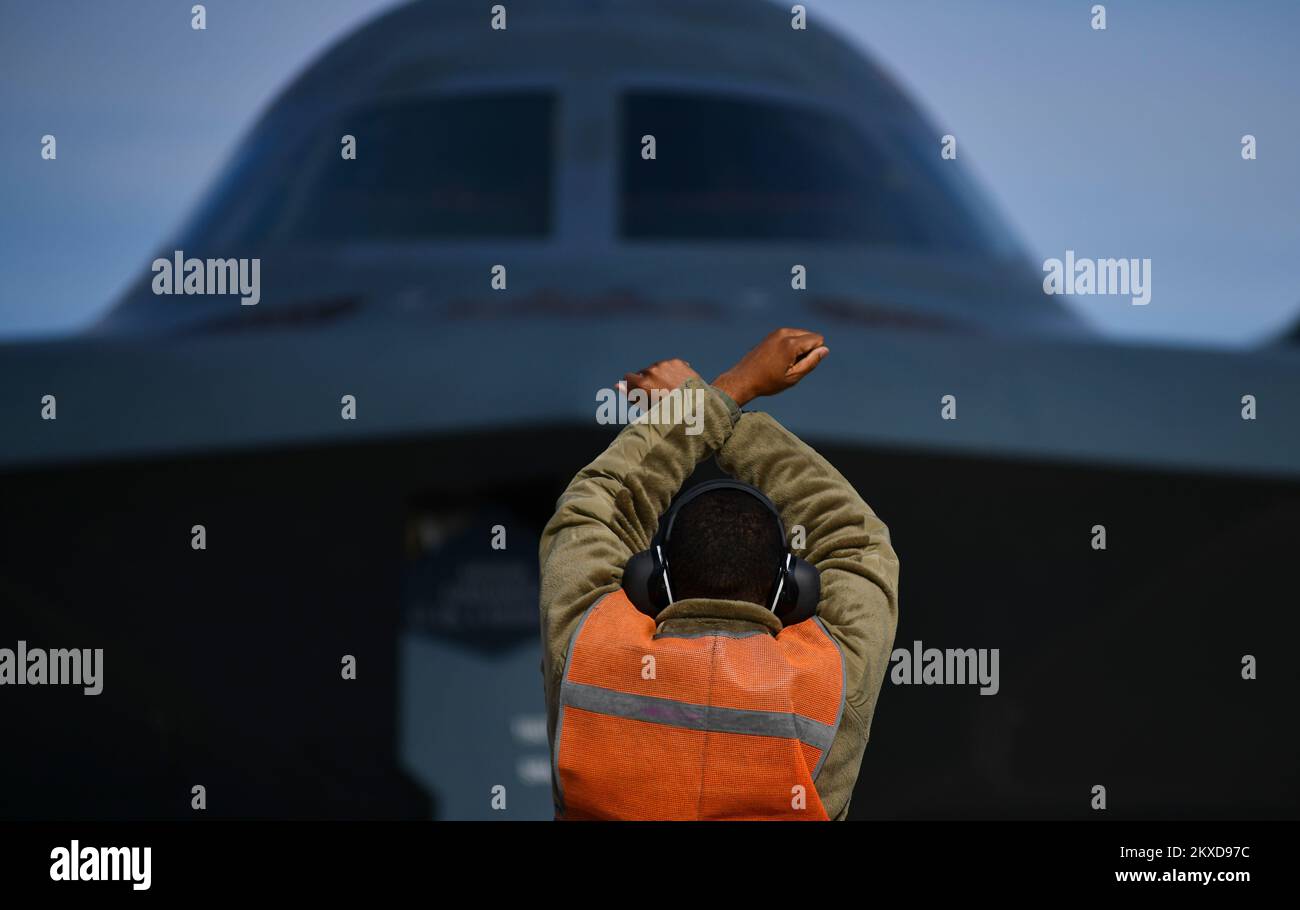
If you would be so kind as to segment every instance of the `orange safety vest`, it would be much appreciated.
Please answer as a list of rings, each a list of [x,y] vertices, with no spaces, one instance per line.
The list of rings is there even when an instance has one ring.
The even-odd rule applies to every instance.
[[[560,798],[557,819],[705,820],[828,819],[814,784],[839,726],[845,695],[843,656],[819,618],[799,623],[773,636],[765,631],[656,634],[656,622],[636,609],[621,589],[601,599],[585,613],[570,644],[562,684],[552,763]]]

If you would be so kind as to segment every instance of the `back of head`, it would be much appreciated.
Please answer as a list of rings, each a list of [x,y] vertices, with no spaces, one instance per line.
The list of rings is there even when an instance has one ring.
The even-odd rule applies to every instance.
[[[741,490],[719,489],[704,493],[687,503],[677,515],[665,551],[675,600],[710,598],[748,601],[766,607],[777,573],[786,551],[776,518],[758,498]]]

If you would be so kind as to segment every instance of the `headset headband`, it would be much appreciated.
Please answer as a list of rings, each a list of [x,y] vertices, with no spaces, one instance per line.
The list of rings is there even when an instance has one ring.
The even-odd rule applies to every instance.
[[[705,482],[697,485],[681,495],[672,506],[661,523],[657,536],[661,544],[667,544],[677,516],[685,505],[704,493],[727,489],[743,491],[757,499],[764,505],[775,520],[782,543],[785,544],[785,529],[779,512],[774,503],[757,488],[739,481],[724,478]]]

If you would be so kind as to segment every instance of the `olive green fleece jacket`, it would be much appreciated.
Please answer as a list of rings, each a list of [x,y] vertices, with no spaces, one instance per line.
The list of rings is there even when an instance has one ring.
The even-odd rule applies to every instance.
[[[798,525],[806,530],[806,548],[798,554],[817,567],[822,578],[819,616],[843,653],[847,703],[828,755],[815,784],[830,819],[845,819],[895,636],[899,564],[886,527],[843,476],[823,458],[764,412],[740,412],[727,394],[692,377],[683,388],[704,391],[703,430],[692,436],[690,423],[629,423],[595,461],[579,471],[561,497],[540,541],[542,671],[552,752],[566,655],[580,618],[596,601],[620,587],[623,568],[631,555],[648,547],[662,515],[699,462],[713,454],[724,472],[765,492],[778,507],[788,532]],[[750,602],[688,598],[671,604],[657,616],[658,630],[681,633],[722,630],[778,632],[783,627],[773,612]],[[560,809],[557,781],[552,781],[553,798]]]

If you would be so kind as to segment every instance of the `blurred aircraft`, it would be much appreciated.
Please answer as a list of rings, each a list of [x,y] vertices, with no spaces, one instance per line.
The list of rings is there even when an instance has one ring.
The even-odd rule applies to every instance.
[[[1295,732],[1271,732],[1274,752],[1242,754],[1251,716],[1289,702],[1265,688],[1245,707],[1205,681],[1297,627],[1269,607],[1288,558],[1272,555],[1299,511],[1300,428],[1279,415],[1300,399],[1300,368],[1288,348],[1236,353],[1116,345],[1098,337],[1055,296],[958,162],[940,159],[941,135],[885,73],[811,14],[807,31],[792,30],[790,6],[735,0],[514,0],[499,31],[486,4],[416,2],[396,7],[329,48],[262,114],[189,224],[157,256],[260,260],[260,302],[244,307],[234,294],[158,294],[150,270],[83,337],[3,346],[4,592],[32,639],[82,632],[123,657],[115,725],[78,703],[79,723],[118,743],[108,762],[119,778],[143,768],[137,789],[57,794],[49,765],[9,766],[6,779],[37,779],[8,813],[184,814],[196,763],[228,791],[217,812],[247,815],[549,817],[549,777],[537,653],[536,539],[557,494],[613,433],[595,422],[597,392],[649,361],[681,355],[711,376],[779,324],[815,328],[829,337],[832,357],[809,385],[764,405],[834,461],[890,525],[905,568],[901,643],[1002,647],[1009,677],[997,699],[898,688],[884,695],[854,811],[864,815],[1085,815],[1095,767],[1134,789],[1122,812],[1217,815],[1295,809]],[[1169,759],[1164,778],[1114,761],[1136,734]],[[1143,655],[1173,651],[1188,674],[1153,692]],[[1056,723],[1065,709],[1100,713],[1093,742]],[[1198,791],[1193,748],[1231,781]],[[1225,740],[1205,745],[1203,709],[1217,708]],[[71,736],[46,714],[27,718],[57,744]],[[339,682],[341,654],[359,657],[358,680]],[[192,525],[205,524],[209,551],[188,547]],[[57,396],[58,420],[37,419],[47,394]],[[1092,549],[1097,524],[1110,529],[1110,549]],[[509,792],[505,814],[489,804],[495,785]],[[1254,396],[1260,419],[1242,420],[1243,396]],[[506,550],[488,547],[495,527],[507,529]],[[940,416],[950,394],[959,419]]]

